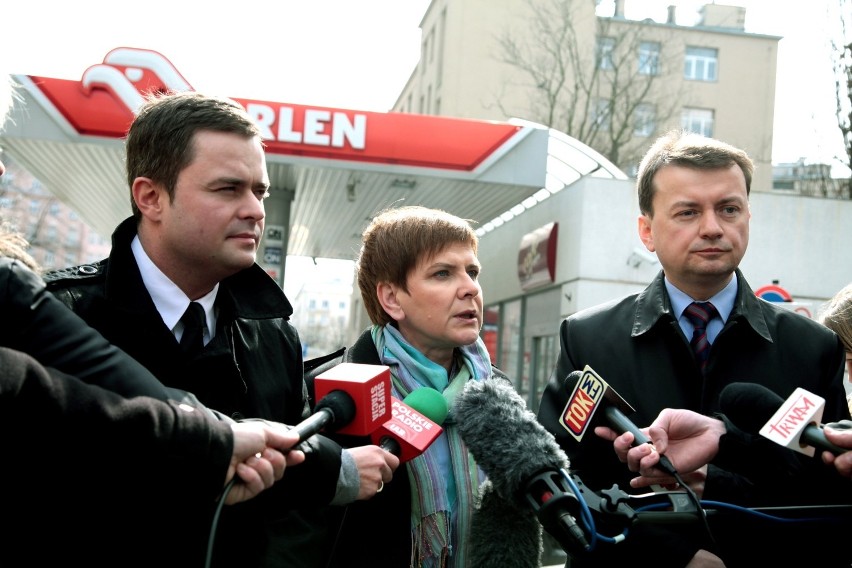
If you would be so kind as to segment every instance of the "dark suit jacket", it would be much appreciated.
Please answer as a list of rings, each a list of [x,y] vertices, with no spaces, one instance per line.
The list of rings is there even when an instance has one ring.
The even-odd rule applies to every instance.
[[[616,457],[610,442],[603,441],[589,431],[579,445],[559,421],[570,394],[563,384],[566,375],[589,365],[637,411],[629,417],[640,427],[649,425],[664,407],[684,408],[710,415],[719,411],[719,393],[729,383],[744,381],[762,384],[786,399],[797,386],[826,398],[824,421],[850,418],[843,385],[844,348],[835,334],[820,324],[756,297],[741,273],[737,271],[739,285],[735,306],[725,326],[711,346],[705,377],[701,373],[673,312],[661,272],[643,292],[576,313],[562,322],[560,333],[561,349],[556,369],[541,400],[538,418],[557,439],[571,460],[571,469],[578,473],[585,484],[596,491],[616,484],[628,491],[631,473]],[[823,464],[769,443],[763,447],[776,465],[777,475],[767,476],[758,484],[741,474],[710,465],[704,499],[748,505],[792,506],[807,503],[837,502],[838,495],[823,484],[810,484],[808,475],[820,476]],[[683,565],[683,558],[690,558],[701,538],[699,530],[694,540],[671,538],[652,547],[671,558],[671,566]],[[639,537],[618,548],[625,558],[630,558],[630,543],[639,544]],[[755,540],[744,540],[743,546],[754,547]],[[633,561],[642,555],[634,550]]]

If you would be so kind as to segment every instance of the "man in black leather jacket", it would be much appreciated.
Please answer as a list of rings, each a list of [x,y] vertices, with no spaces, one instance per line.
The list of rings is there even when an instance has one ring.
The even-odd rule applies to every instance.
[[[44,275],[50,291],[108,339],[143,364],[166,385],[193,392],[202,403],[235,419],[257,418],[292,424],[300,422],[309,412],[298,332],[291,324],[292,307],[280,287],[254,262],[266,215],[263,204],[269,185],[262,142],[257,127],[236,102],[189,92],[152,97],[140,111],[129,130],[126,143],[128,180],[133,214],[115,229],[109,259]],[[311,437],[306,462],[291,471],[286,484],[278,484],[254,501],[229,508],[221,521],[215,552],[215,564],[248,566],[275,563],[290,566],[312,566],[319,552],[311,544],[311,534],[325,529],[310,518],[312,507],[373,497],[382,477],[389,479],[399,460],[375,445],[345,451],[323,436]],[[183,352],[178,342],[185,329],[180,317],[191,301],[203,305],[206,323],[204,348],[194,355]],[[301,515],[293,509],[306,507]]]
[[[28,242],[4,223],[0,228],[0,300],[4,324],[0,330],[0,444],[4,457],[0,483],[7,489],[2,508],[6,520],[0,562],[4,566],[83,564],[90,566],[149,566],[166,558],[175,565],[201,565],[203,549],[172,546],[170,540],[182,527],[179,514],[170,518],[177,524],[159,523],[153,528],[148,520],[176,501],[191,509],[208,511],[218,498],[226,504],[246,501],[282,478],[286,465],[297,465],[305,458],[301,451],[287,451],[298,439],[279,425],[225,421],[185,392],[165,387],[149,371],[105,339],[45,290],[39,266],[26,251]],[[11,83],[0,82],[0,130],[12,95]],[[201,531],[212,528],[213,515],[199,518]]]
[[[826,398],[825,422],[849,418],[843,384],[844,349],[836,336],[816,322],[756,297],[738,267],[747,247],[750,212],[748,200],[753,165],[746,153],[729,145],[694,134],[673,131],[655,143],[642,161],[637,181],[640,209],[639,236],[650,252],[656,252],[663,269],[642,292],[573,314],[561,323],[559,360],[541,401],[538,419],[557,438],[583,482],[594,490],[608,489],[614,484],[629,491],[632,474],[616,457],[612,443],[588,432],[578,444],[562,419],[571,390],[564,382],[569,372],[590,366],[637,410],[630,417],[639,427],[649,425],[664,407],[683,408],[709,415],[719,411],[719,394],[727,384],[744,381],[761,384],[786,399],[797,386]],[[637,527],[621,545],[600,547],[588,562],[635,562],[653,549],[655,566],[698,566],[699,562],[724,560],[726,566],[745,566],[793,560],[795,551],[780,545],[779,529],[767,530],[767,525],[739,524],[736,517],[714,525],[716,543],[707,538],[700,524]],[[685,476],[700,498],[749,506],[788,506],[831,502],[832,495],[820,494],[820,483],[789,482],[795,472],[806,472],[823,466],[778,448],[787,467],[777,473],[772,484],[754,483],[747,477],[711,464]],[[709,357],[703,372],[690,347],[693,326],[684,320],[689,301],[711,301],[721,314],[708,325]],[[586,566],[581,558],[570,566]],[[849,556],[839,564],[849,566]]]

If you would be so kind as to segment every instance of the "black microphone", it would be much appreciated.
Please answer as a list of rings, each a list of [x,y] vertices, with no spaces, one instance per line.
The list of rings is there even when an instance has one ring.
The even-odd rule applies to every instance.
[[[322,397],[315,407],[313,414],[292,428],[299,434],[299,440],[303,441],[323,430],[328,433],[335,432],[361,436],[368,435],[391,417],[390,375],[388,366],[347,363],[341,363],[319,375],[314,380],[315,394]]]
[[[356,407],[354,399],[345,391],[340,390],[330,392],[318,402],[312,415],[292,428],[299,436],[299,440],[304,440],[316,434],[325,428],[326,432],[334,432],[352,421],[356,413]]]
[[[624,413],[636,412],[632,406],[628,403],[588,365],[581,371],[573,371],[563,380],[564,388],[571,393],[559,421],[562,426],[580,443],[587,431],[597,425],[607,425],[620,434],[630,432],[634,436],[633,446],[653,443]],[[658,464],[660,469],[673,476],[677,476],[677,470],[668,458],[661,454]]]
[[[511,503],[512,507],[493,507],[506,512],[506,519],[495,518],[490,521],[494,525],[492,542],[496,545],[511,546],[517,543],[514,531],[508,535],[504,525],[515,522],[508,512],[514,509],[533,510],[542,526],[556,539],[565,551],[573,555],[589,552],[589,543],[583,528],[577,524],[575,516],[580,514],[580,503],[566,479],[569,461],[552,434],[541,425],[509,382],[499,379],[482,381],[469,381],[457,396],[453,408],[460,435],[479,465],[488,476],[488,481],[498,496]],[[483,554],[497,555],[491,551],[483,551]]]
[[[721,391],[719,402],[721,412],[740,430],[753,435],[759,434],[789,449],[813,456],[816,449],[832,452],[836,455],[849,451],[834,444],[827,440],[820,423],[824,399],[798,387],[786,401],[769,389],[759,384],[739,382],[730,384]],[[843,426],[850,421],[842,421]]]

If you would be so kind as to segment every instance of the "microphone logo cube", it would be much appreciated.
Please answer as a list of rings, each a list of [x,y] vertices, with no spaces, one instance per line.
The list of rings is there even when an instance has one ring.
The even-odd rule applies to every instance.
[[[815,453],[815,448],[812,446],[800,444],[800,438],[806,427],[812,423],[819,424],[822,418],[825,400],[821,397],[801,388],[797,388],[793,393],[763,427],[760,431],[760,434],[778,444],[812,457]]]
[[[315,377],[314,387],[316,400],[320,400],[331,391],[342,390],[349,394],[355,403],[356,411],[354,419],[348,424],[336,431],[339,433],[360,436],[368,435],[387,421],[391,415],[390,368],[384,365],[361,364],[345,362],[337,365]]]
[[[587,365],[582,375],[571,394],[560,418],[560,424],[580,443],[592,420],[594,414],[604,397],[608,385]]]

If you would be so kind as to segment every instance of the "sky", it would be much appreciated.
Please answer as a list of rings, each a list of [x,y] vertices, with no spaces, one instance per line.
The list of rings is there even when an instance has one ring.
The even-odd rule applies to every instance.
[[[4,3],[0,48],[0,71],[78,80],[89,66],[99,63],[115,47],[135,47],[155,50],[168,58],[196,90],[232,97],[380,112],[389,111],[417,63],[420,46],[420,22],[431,0],[242,0],[233,3],[180,0],[155,0],[121,5],[113,0],[78,0],[71,2],[36,0],[13,0]],[[827,42],[827,8],[840,0],[731,0],[719,3],[746,6],[746,31],[779,36],[773,153],[773,163],[793,162],[801,158],[827,162],[844,151],[834,115],[834,96]],[[626,0],[626,17],[665,21],[668,4],[677,4],[678,24],[692,24],[701,1]],[[321,272],[321,266],[296,258],[293,263],[305,262],[305,270]]]

